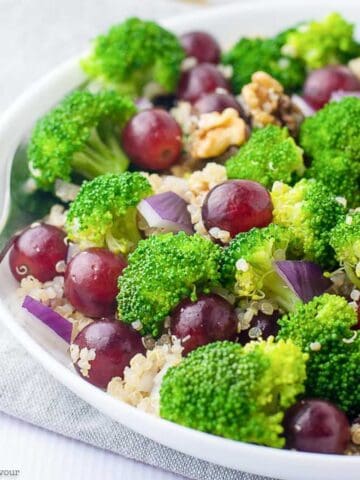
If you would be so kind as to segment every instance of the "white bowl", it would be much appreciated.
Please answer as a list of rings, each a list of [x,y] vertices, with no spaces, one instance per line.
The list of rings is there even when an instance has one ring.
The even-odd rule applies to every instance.
[[[289,480],[360,480],[360,457],[353,457],[313,454],[280,450],[232,441],[186,428],[154,417],[118,401],[81,379],[71,368],[65,345],[46,331],[42,325],[16,306],[13,299],[16,285],[9,272],[6,261],[0,266],[0,318],[27,350],[57,379],[86,401],[115,420],[164,445],[202,459],[238,470]],[[226,47],[242,35],[270,34],[306,18],[319,17],[333,10],[341,11],[346,17],[360,24],[360,6],[348,1],[337,2],[319,1],[295,6],[287,2],[273,1],[269,4],[237,4],[196,12],[167,21],[163,24],[178,33],[194,29],[205,29],[217,36]],[[8,206],[8,197],[6,191],[12,159],[16,148],[32,126],[34,121],[64,96],[67,92],[81,83],[84,79],[76,58],[59,67],[30,89],[3,115],[0,126],[0,211],[5,216]]]

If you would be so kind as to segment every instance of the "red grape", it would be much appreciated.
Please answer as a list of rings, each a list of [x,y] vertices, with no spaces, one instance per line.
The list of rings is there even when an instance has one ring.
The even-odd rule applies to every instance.
[[[62,230],[54,226],[45,224],[37,224],[28,228],[15,239],[10,252],[9,261],[11,271],[14,277],[19,281],[26,276],[31,275],[40,281],[45,282],[51,280],[56,276],[61,274],[61,270],[58,271],[56,267],[59,262],[65,262],[67,255],[68,247],[65,239],[66,235]]]
[[[350,440],[350,426],[346,415],[334,405],[327,401],[318,399],[308,399],[300,401],[287,411],[284,420],[285,435],[287,443],[287,448],[296,450],[316,453],[343,454]]]
[[[212,112],[218,112],[220,113],[227,108],[232,108],[238,111],[240,116],[244,118],[245,114],[242,108],[239,103],[234,96],[228,93],[217,93],[213,92],[205,95],[195,102],[194,107],[200,114]]]
[[[164,110],[160,109],[150,109],[137,113],[126,125],[122,133],[122,145],[125,151],[134,164],[141,168],[157,171],[169,168],[178,160],[182,149],[182,133],[180,127],[172,116]]]
[[[269,225],[272,220],[272,205],[269,193],[263,186],[256,182],[248,180],[229,180],[214,187],[206,196],[202,209],[202,218],[205,226],[208,231],[212,228],[216,227],[229,232],[232,238],[241,232],[245,232],[254,227],[260,228]]]
[[[65,296],[74,307],[77,310],[90,317],[98,318],[113,314],[116,309],[116,298],[118,291],[117,280],[126,266],[126,259],[120,255],[116,255],[108,250],[100,248],[90,248],[75,255],[67,266],[65,273]]]
[[[235,338],[237,329],[237,318],[234,309],[230,303],[218,295],[214,294],[203,294],[194,302],[187,298],[182,301],[174,310],[171,315],[170,328],[171,334],[177,336],[182,341],[184,349],[183,353],[186,354],[202,345],[219,340],[231,340]]]
[[[186,53],[187,57],[195,57],[199,63],[205,63],[205,62],[217,64],[220,60],[221,49],[216,39],[211,35],[205,32],[199,31],[194,31],[183,34],[180,38],[180,41]]]
[[[267,315],[261,312],[260,312],[252,318],[249,329],[245,330],[242,330],[238,336],[239,341],[243,346],[247,343],[260,337],[265,340],[270,336],[276,336],[279,330],[279,326],[277,321],[280,316],[279,312],[277,311],[271,315]]]
[[[304,98],[313,108],[317,110],[321,108],[329,101],[332,94],[333,93],[340,90],[345,91],[360,91],[360,82],[347,66],[338,65],[336,66],[329,66],[310,72],[310,73],[305,82],[303,89],[303,94]]]
[[[145,353],[141,335],[128,325],[116,320],[103,319],[94,322],[86,326],[76,337],[73,344],[79,347],[79,354],[85,356],[84,363],[80,359],[73,356],[74,366],[81,376],[92,384],[101,388],[106,388],[111,379],[118,376],[122,378],[125,367],[129,365],[131,359],[138,353]],[[87,366],[86,363],[86,358],[89,358]],[[82,353],[82,349],[87,349],[84,353]],[[75,348],[71,346],[71,352]]]
[[[184,71],[180,79],[178,90],[178,97],[183,100],[193,103],[197,101],[202,96],[208,93],[214,92],[218,87],[228,91],[230,90],[229,83],[218,69],[212,64],[208,63],[204,63],[198,65],[187,71]]]

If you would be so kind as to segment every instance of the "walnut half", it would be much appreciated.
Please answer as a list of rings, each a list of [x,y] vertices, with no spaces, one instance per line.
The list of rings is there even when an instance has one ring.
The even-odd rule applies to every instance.
[[[251,82],[243,87],[241,95],[242,102],[245,108],[250,115],[252,123],[254,127],[263,127],[269,124],[273,124],[281,126],[287,126],[291,134],[296,135],[300,124],[303,120],[303,116],[300,110],[291,100],[289,96],[285,94],[282,85],[274,78],[264,72],[260,71],[253,74]]]
[[[248,135],[248,128],[244,120],[240,118],[238,112],[232,108],[227,108],[221,113],[215,112],[202,114],[199,119],[198,127],[189,138],[190,152],[193,158],[202,159],[216,157],[222,154],[231,146],[239,146],[246,142]]]

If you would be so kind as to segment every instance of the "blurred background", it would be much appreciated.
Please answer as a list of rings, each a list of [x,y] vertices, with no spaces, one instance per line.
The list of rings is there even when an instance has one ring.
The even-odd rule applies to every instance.
[[[215,5],[230,3],[231,0],[100,0],[20,0],[0,0],[0,18],[2,22],[0,32],[0,53],[1,63],[0,86],[0,113],[28,86],[58,64],[86,48],[90,39],[99,32],[106,29],[109,25],[129,15],[144,16],[150,18],[163,18],[194,9],[205,8]]]

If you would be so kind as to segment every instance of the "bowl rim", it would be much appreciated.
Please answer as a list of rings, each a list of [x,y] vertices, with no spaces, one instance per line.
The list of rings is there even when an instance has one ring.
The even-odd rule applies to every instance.
[[[245,470],[257,474],[264,474],[264,463],[269,475],[278,475],[275,465],[279,462],[296,462],[297,467],[309,470],[324,467],[328,470],[332,468],[341,469],[342,473],[352,475],[360,469],[360,456],[351,456],[329,455],[292,451],[239,442],[188,428],[151,415],[116,399],[85,381],[51,355],[18,323],[2,298],[0,298],[0,320],[33,357],[52,375],[81,398],[110,417],[140,434],[166,446],[204,460],[238,470]],[[4,159],[6,171],[4,184],[9,185],[10,171],[13,154],[27,128],[39,114],[33,115],[25,115],[37,102],[42,95],[48,103],[47,95],[51,98],[59,97],[81,82],[85,75],[79,70],[78,62],[81,54],[61,64],[30,87],[5,111],[0,120],[0,159]],[[179,15],[159,22],[171,29],[195,19],[215,18],[219,15],[230,15],[244,13],[249,10],[261,10],[266,3],[262,1],[255,5],[250,2],[242,4],[235,3]],[[9,207],[9,195],[4,194],[0,200],[4,205],[0,222],[1,230]],[[261,458],[258,467],[245,459],[255,457]],[[274,1],[272,8],[287,4],[287,1]],[[321,0],[318,3],[328,6],[329,2]],[[238,461],[241,456],[243,461],[240,467]],[[57,92],[55,97],[52,93],[54,87]],[[61,89],[56,89],[61,83]]]

